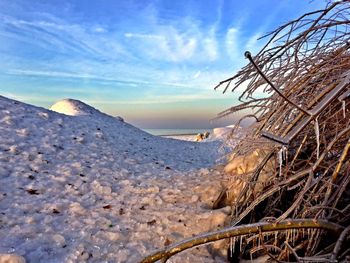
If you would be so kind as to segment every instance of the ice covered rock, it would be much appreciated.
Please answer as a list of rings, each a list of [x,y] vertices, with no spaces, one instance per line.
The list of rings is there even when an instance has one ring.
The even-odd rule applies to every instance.
[[[200,142],[198,141],[203,141],[203,140],[208,138],[210,134],[209,132],[204,132],[206,133],[198,133],[196,136],[195,141]]]
[[[198,133],[196,136],[195,141],[197,141],[198,142],[203,140],[203,134],[202,133]]]
[[[0,263],[25,263],[26,261],[23,257],[15,254],[0,254]]]
[[[244,155],[235,155],[231,158],[226,166],[225,165],[224,171],[232,175],[233,176],[229,191],[229,195],[228,199],[233,201],[237,198],[244,187],[245,187],[246,183],[250,181],[250,177],[253,172],[264,159],[267,153],[265,150],[257,149],[253,151]],[[273,163],[270,159],[259,174],[255,186],[253,190],[255,194],[262,191],[266,183],[269,183],[269,179],[274,169]]]
[[[256,150],[246,155],[233,156],[229,162],[225,167],[224,171],[227,173],[231,173],[235,174],[240,175],[251,172],[254,170],[257,165],[262,159],[262,154],[260,150]]]

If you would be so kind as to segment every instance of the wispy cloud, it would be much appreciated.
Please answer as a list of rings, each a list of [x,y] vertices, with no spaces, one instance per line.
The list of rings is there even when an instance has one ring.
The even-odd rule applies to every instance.
[[[170,82],[161,82],[161,81],[153,83],[148,81],[125,79],[119,78],[121,79],[115,78],[101,77],[101,76],[89,74],[83,74],[66,72],[50,71],[39,71],[19,69],[13,69],[5,72],[10,75],[26,76],[35,76],[53,78],[69,78],[86,79],[102,81],[115,82],[121,83],[125,85],[153,85],[155,84],[167,86],[184,87],[190,87],[190,84],[185,84]]]
[[[229,28],[226,34],[226,36],[225,43],[228,56],[232,59],[236,59],[238,58],[240,54],[239,51],[240,37],[240,33],[239,29],[235,27],[230,27],[232,28]]]
[[[201,74],[201,71],[197,71],[193,76],[193,79],[197,79]]]
[[[134,32],[128,32],[123,35],[130,40],[130,44],[135,46],[136,49],[142,54],[146,54],[148,58],[160,61],[179,62],[189,61],[190,60],[194,62],[203,62],[203,54],[207,54],[206,58],[213,62],[217,57],[217,42],[214,35],[214,32],[211,30],[207,32],[200,32],[200,30],[195,24],[191,28],[184,32],[180,32],[178,29],[171,25],[163,26],[158,25],[153,27],[153,31],[147,34]]]
[[[215,61],[219,57],[218,42],[217,38],[216,37],[216,28],[214,27],[212,27],[208,33],[206,37],[204,37],[203,42],[203,47],[204,45],[203,52],[203,56],[206,56],[209,61]]]
[[[0,34],[4,35],[12,39],[18,40],[32,46],[52,52],[55,54],[60,53],[64,55],[87,57],[98,60],[105,59],[111,59],[117,55],[128,55],[127,51],[118,43],[117,39],[111,39],[110,36],[102,36],[96,37],[95,33],[106,33],[105,29],[98,25],[94,26],[92,31],[82,25],[69,23],[57,17],[50,17],[50,20],[44,20],[40,19],[34,20],[27,20],[19,19],[6,15],[0,15],[0,20],[5,26],[0,32]]]
[[[132,38],[144,40],[145,39],[160,40],[164,40],[164,36],[159,35],[149,34],[133,33],[128,32],[123,35],[127,38]]]
[[[100,26],[95,26],[93,29],[94,32],[101,33],[105,33],[108,31],[106,29]]]

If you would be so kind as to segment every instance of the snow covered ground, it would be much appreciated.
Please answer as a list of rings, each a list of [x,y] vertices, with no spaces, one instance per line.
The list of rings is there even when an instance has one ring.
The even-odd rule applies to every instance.
[[[210,206],[220,190],[220,182],[224,178],[216,161],[224,152],[219,141],[196,143],[153,136],[125,123],[122,119],[109,116],[81,102],[73,100],[66,100],[52,108],[74,116],[70,116],[0,97],[0,253],[15,253],[22,256],[29,262],[136,262],[149,253],[168,244],[223,225],[228,209],[212,211]],[[204,247],[177,255],[169,262],[216,262],[213,255]]]

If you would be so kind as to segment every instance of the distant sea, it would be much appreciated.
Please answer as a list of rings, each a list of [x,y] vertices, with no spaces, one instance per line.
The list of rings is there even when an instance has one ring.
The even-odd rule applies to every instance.
[[[174,135],[192,135],[200,133],[208,132],[212,133],[212,129],[208,128],[209,129],[142,129],[145,131],[153,135],[163,136]]]

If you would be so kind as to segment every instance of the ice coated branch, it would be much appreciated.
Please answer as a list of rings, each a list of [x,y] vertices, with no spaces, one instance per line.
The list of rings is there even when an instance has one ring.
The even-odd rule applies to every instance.
[[[337,234],[341,233],[344,228],[334,223],[323,220],[307,219],[295,219],[293,220],[288,220],[282,221],[278,223],[271,223],[265,222],[246,225],[241,226],[231,227],[224,229],[200,235],[169,246],[150,255],[139,262],[142,263],[151,263],[163,259],[167,260],[170,257],[178,253],[191,248],[201,245],[227,238],[250,234],[257,234],[265,232],[277,231],[281,230],[300,229],[321,229],[331,231]]]

